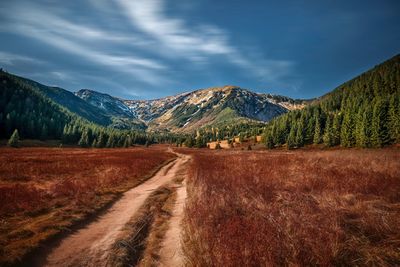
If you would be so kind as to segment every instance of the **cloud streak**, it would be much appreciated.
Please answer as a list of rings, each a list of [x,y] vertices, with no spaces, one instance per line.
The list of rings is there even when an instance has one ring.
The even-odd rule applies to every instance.
[[[184,57],[195,63],[201,63],[206,62],[216,55],[224,56],[229,62],[261,78],[268,79],[274,79],[289,72],[292,66],[292,62],[283,60],[264,60],[250,59],[246,57],[235,47],[229,44],[229,37],[227,33],[217,27],[209,25],[199,25],[195,30],[188,27],[183,19],[175,18],[169,18],[165,13],[165,2],[161,0],[138,0],[134,1],[124,0],[116,0],[125,14],[131,22],[131,24],[150,36],[158,40],[168,53],[175,52],[174,55],[180,57]]]
[[[174,87],[181,83],[180,79],[185,79],[188,84],[188,76],[197,77],[206,77],[209,73],[212,80],[219,80],[215,73],[226,67],[243,76],[263,82],[275,81],[290,72],[293,65],[291,61],[266,59],[263,55],[257,56],[232,44],[229,32],[217,26],[203,23],[190,24],[182,18],[169,16],[166,11],[166,2],[162,0],[111,0],[88,0],[82,3],[92,8],[81,12],[73,10],[74,5],[65,4],[55,7],[38,0],[35,4],[25,0],[21,0],[0,9],[0,33],[10,33],[36,40],[73,56],[79,64],[103,70],[102,74],[112,72],[116,83],[119,77],[129,81],[151,86],[154,88],[162,86]],[[36,59],[3,52],[0,56],[0,62],[6,65],[18,64],[22,62],[39,63]],[[70,77],[62,75],[72,70],[64,69],[56,61],[49,60],[59,70],[48,75],[66,82]],[[122,88],[135,87],[136,84],[130,85],[125,84]],[[69,60],[69,55],[63,57]],[[130,89],[137,93],[137,89]],[[74,68],[72,72],[78,73]]]
[[[89,60],[95,63],[104,65],[123,72],[127,72],[134,75],[140,80],[149,84],[155,85],[157,80],[166,80],[157,72],[167,68],[164,64],[156,60],[132,55],[132,52],[124,54],[111,53],[104,50],[94,49],[97,41],[108,42],[117,42],[121,43],[138,42],[139,39],[127,36],[116,34],[87,26],[76,24],[46,12],[40,10],[34,6],[29,5],[24,7],[17,7],[23,10],[15,11],[15,13],[26,14],[22,17],[10,18],[12,25],[5,24],[0,27],[1,31],[12,31],[46,43],[50,45]],[[14,61],[22,59],[14,56]],[[8,16],[6,13],[2,15]]]
[[[44,61],[34,58],[26,56],[14,54],[15,53],[4,52],[0,51],[0,63],[11,66],[16,64],[20,62],[25,63],[29,63],[42,64],[46,63]]]

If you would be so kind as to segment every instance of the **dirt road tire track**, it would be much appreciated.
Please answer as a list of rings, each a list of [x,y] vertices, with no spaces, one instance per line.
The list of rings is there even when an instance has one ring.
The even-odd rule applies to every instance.
[[[169,227],[165,235],[164,239],[162,243],[162,248],[160,252],[160,266],[167,266],[165,267],[173,266],[175,267],[184,266],[184,257],[181,244],[181,239],[182,229],[181,225],[184,213],[184,208],[186,200],[187,195],[186,184],[186,180],[184,180],[181,185],[181,186],[177,188],[177,195],[174,209],[171,216],[169,223]]]
[[[177,173],[185,164],[189,157],[184,155],[178,154],[176,160],[168,164],[162,168],[150,179],[138,186],[129,190],[102,215],[97,220],[90,223],[85,227],[68,236],[59,243],[46,257],[46,262],[41,266],[107,266],[110,248],[114,243],[120,232],[129,220],[138,211],[145,201],[153,191],[174,179]]]

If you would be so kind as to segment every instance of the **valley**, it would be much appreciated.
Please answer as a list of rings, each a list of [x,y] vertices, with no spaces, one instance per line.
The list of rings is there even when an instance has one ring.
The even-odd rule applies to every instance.
[[[400,15],[400,0],[361,1],[357,0],[335,1],[262,1],[86,0],[82,1],[2,0],[0,6],[0,267],[260,267],[400,267]]]

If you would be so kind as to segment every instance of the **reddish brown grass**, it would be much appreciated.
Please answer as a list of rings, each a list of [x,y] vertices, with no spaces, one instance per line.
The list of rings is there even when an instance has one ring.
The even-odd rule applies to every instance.
[[[79,221],[109,203],[120,194],[144,180],[161,165],[175,156],[171,153],[167,153],[165,148],[153,148],[107,149],[84,149],[28,148],[18,149],[0,148],[0,263],[15,262],[37,245],[44,240]]]
[[[395,149],[376,150],[297,151],[293,152],[221,152],[204,151],[193,153],[193,162],[188,186],[189,194],[185,222],[185,249],[188,266],[365,266],[391,266],[400,265],[400,151]]]

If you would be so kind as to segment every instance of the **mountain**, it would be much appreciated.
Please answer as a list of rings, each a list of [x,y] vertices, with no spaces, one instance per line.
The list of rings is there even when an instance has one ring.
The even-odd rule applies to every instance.
[[[107,94],[100,93],[92,90],[86,89],[82,89],[74,94],[79,97],[95,107],[102,109],[105,113],[113,116],[129,118],[134,118],[135,116],[130,108],[121,100],[117,98],[111,96]]]
[[[400,54],[392,58],[336,88],[331,92],[315,100],[304,109],[289,112],[284,115],[274,119],[268,124],[264,133],[267,144],[271,148],[285,144],[289,148],[300,147],[307,144],[323,144],[327,146],[340,145],[344,147],[379,147],[395,143],[400,143]]]
[[[71,92],[61,88],[57,87],[46,86],[37,82],[19,76],[13,75],[20,83],[23,83],[29,86],[35,90],[43,94],[56,103],[64,107],[73,113],[92,122],[105,126],[112,124],[111,118],[104,112],[100,109],[95,106],[91,105],[85,101],[78,97],[77,97]]]
[[[173,137],[164,135],[160,136],[146,134],[144,131],[138,131],[130,129],[129,131],[117,130],[107,127],[102,127],[100,123],[96,123],[97,119],[105,117],[107,123],[112,122],[109,116],[75,95],[65,90],[55,87],[48,87],[27,79],[16,76],[0,70],[0,139],[5,139],[10,137],[13,132],[17,130],[22,139],[38,139],[45,140],[54,139],[61,140],[63,144],[69,144],[78,145],[84,147],[128,147],[134,144],[143,144],[157,141],[158,142],[173,141]],[[100,114],[94,114],[91,112],[97,112]]]
[[[63,127],[68,123],[72,123],[75,119],[75,117],[34,88],[17,77],[0,70],[0,138],[7,138],[13,133],[14,129],[19,129],[19,136],[39,139],[56,138],[60,138],[63,131]]]
[[[206,125],[215,125],[221,123],[234,123],[252,120],[265,122],[290,110],[303,108],[307,102],[299,100],[294,100],[287,97],[279,96],[275,96],[268,94],[258,94],[236,86],[225,86],[223,87],[209,88],[153,100],[123,100],[104,94],[88,90],[80,90],[75,94],[96,107],[104,109],[107,113],[116,116],[122,116],[139,119],[146,123],[150,130],[156,131],[163,130],[178,132],[191,132]]]
[[[20,83],[22,83],[45,96],[64,108],[82,118],[99,125],[119,129],[132,129],[145,130],[146,126],[142,121],[137,119],[127,106],[119,100],[104,94],[88,90],[81,90],[75,94],[62,88],[43,85],[35,81],[18,76],[3,72],[4,75],[12,76]],[[108,101],[112,101],[116,102],[107,104],[107,100],[103,103],[96,102],[96,98],[87,98],[86,95],[91,96],[91,92],[101,95],[101,99],[105,99],[109,98]],[[115,110],[111,109],[115,106]]]
[[[234,86],[223,86],[225,87],[210,88],[182,94],[178,96],[155,100],[148,102],[149,109],[145,105],[145,109],[136,107],[136,112],[145,118],[149,117],[146,111],[150,110],[153,117],[148,123],[150,129],[167,129],[179,132],[181,131],[190,132],[207,125],[215,125],[223,123],[236,123],[240,121],[247,121],[252,120],[265,122],[270,120],[275,117],[285,113],[290,109],[299,108],[303,106],[302,102],[296,102],[288,98],[274,98],[273,96],[265,94],[259,94]]]
[[[124,103],[124,101],[118,98],[110,96],[110,95],[87,89],[82,89],[74,93],[76,96],[85,101],[92,106],[96,108],[101,110],[101,112],[105,114],[111,118],[112,122],[109,126],[120,129],[140,129],[145,130],[147,127],[145,123],[137,118],[136,114],[132,111],[130,107]]]

